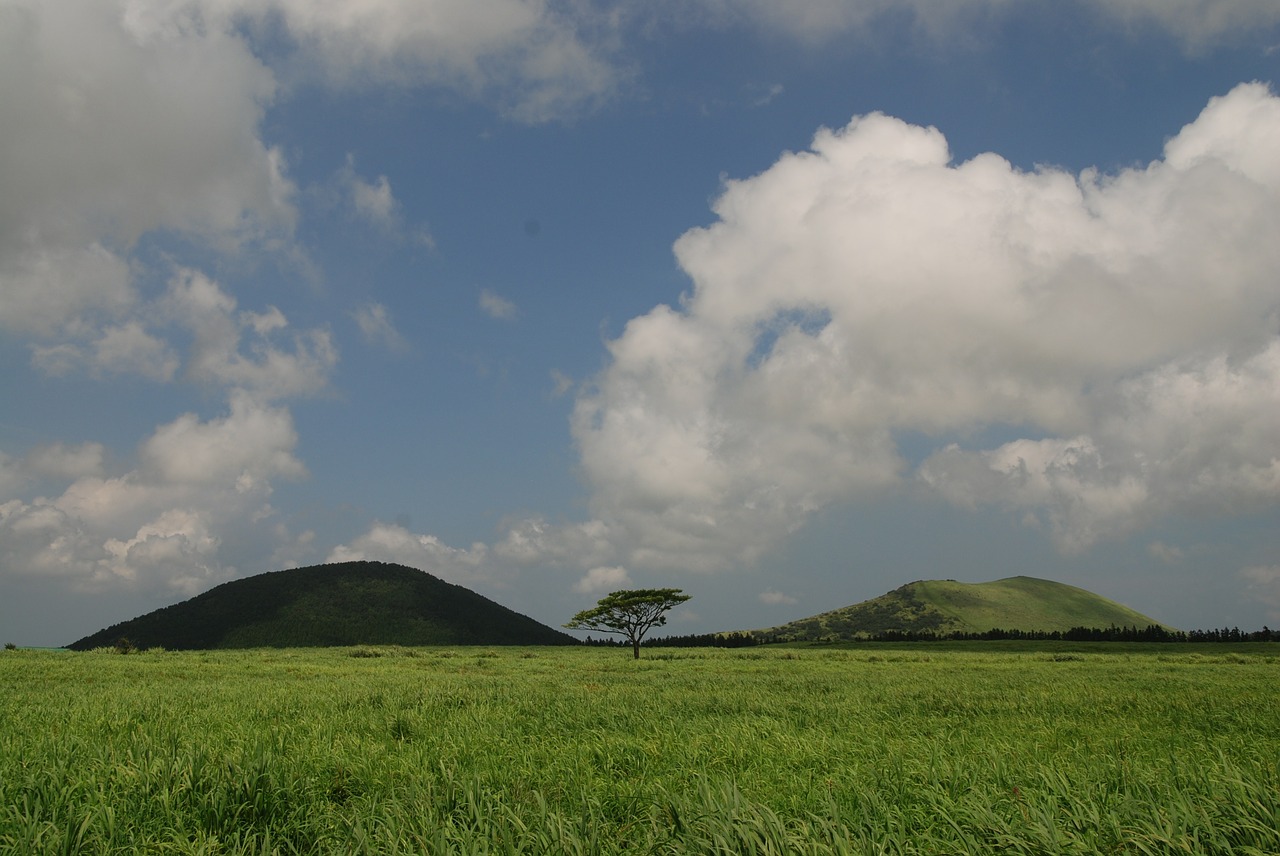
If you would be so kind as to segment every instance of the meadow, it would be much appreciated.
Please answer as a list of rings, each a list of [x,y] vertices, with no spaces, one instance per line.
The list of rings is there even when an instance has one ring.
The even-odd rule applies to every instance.
[[[618,648],[366,648],[120,653],[0,651],[0,853],[367,854],[939,854],[990,853],[1275,854],[1280,848],[1280,654],[1275,646],[983,643],[822,648],[648,649],[638,662]]]

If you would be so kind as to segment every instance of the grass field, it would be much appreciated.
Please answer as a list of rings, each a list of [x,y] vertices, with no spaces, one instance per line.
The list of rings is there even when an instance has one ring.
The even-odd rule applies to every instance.
[[[394,854],[831,853],[1280,853],[1280,651],[1273,646],[980,645],[864,646],[842,649],[653,650],[634,662],[625,651],[581,648],[260,650],[216,653],[0,652],[0,853]]]

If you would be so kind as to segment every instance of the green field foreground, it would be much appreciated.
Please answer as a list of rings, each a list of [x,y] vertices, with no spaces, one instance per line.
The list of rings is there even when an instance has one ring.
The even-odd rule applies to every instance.
[[[1272,646],[1148,646],[984,643],[980,645],[859,646],[842,649],[651,649],[637,662],[626,651],[593,648],[437,649],[375,648],[136,654],[0,651],[0,853],[417,854],[644,854],[1280,853],[1280,649]]]

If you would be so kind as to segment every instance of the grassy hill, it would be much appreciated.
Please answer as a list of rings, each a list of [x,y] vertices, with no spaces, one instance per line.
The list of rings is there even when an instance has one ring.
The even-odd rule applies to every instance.
[[[136,646],[187,649],[341,646],[363,644],[434,645],[548,645],[577,643],[574,638],[500,605],[468,589],[405,566],[375,562],[347,562],[266,573],[226,583],[186,601],[101,630],[67,646],[77,651],[109,646],[124,636]]]
[[[1146,628],[1159,622],[1117,603],[1083,589],[1043,579],[1020,576],[984,583],[970,584],[947,580],[916,581],[868,601],[753,633],[763,639],[832,640],[849,639],[891,631],[949,633],[980,633],[995,629],[1030,631],[1067,631],[1074,627],[1108,628],[1112,626]]]

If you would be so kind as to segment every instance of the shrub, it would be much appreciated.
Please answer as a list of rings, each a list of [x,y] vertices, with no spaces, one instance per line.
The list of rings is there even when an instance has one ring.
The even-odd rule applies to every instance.
[[[17,650],[17,645],[12,642],[7,642],[3,645],[5,650]]]

